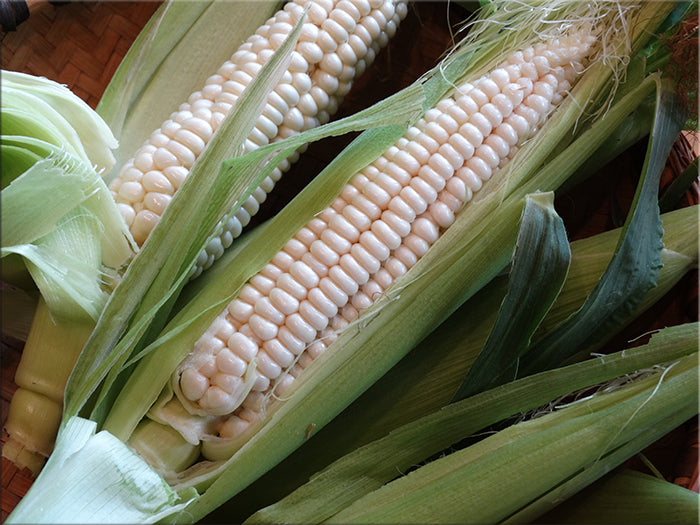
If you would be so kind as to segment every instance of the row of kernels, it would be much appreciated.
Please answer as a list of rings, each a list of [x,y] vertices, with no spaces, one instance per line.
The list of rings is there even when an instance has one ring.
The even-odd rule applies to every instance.
[[[260,53],[269,47],[260,41],[264,34],[268,36],[291,31],[289,21],[276,21],[271,19],[231,58],[240,68],[233,68],[228,63],[221,67],[218,74],[211,77],[203,90],[192,95],[188,104],[183,104],[179,110],[164,127],[165,133],[156,132],[163,140],[154,140],[158,145],[153,153],[156,168],[162,169],[180,163],[188,169],[202,150],[242,89],[260,69],[262,59],[269,55]],[[121,202],[127,221],[134,226],[138,243],[144,241],[150,226],[155,224],[170,200],[165,197],[149,196],[148,211],[144,210],[141,200],[145,197],[144,192],[135,190],[128,185],[122,191],[118,181],[113,183],[114,194]],[[274,135],[273,125],[280,119],[269,119],[264,114],[253,133],[252,143],[259,145],[267,143]],[[307,74],[305,79],[296,75],[291,75],[295,87],[305,89],[311,85]],[[301,129],[316,125],[319,121],[299,119],[292,124]],[[213,109],[213,115],[203,118],[193,115],[198,112],[211,114]],[[163,195],[172,196],[174,189],[165,188]],[[246,48],[260,47],[257,55]],[[305,62],[304,58],[297,53],[296,60]],[[290,88],[281,88],[282,93],[289,93]],[[129,204],[133,204],[133,212],[127,209]],[[213,119],[214,126],[209,125],[209,118]],[[326,111],[322,118],[327,120]]]
[[[310,125],[327,122],[332,114],[336,111],[338,103],[338,96],[328,94],[340,92],[348,83],[343,86],[339,85],[338,78],[319,68],[312,75],[314,84],[309,93],[299,97],[292,93],[288,85],[282,83],[279,90],[282,94],[287,96],[287,101],[274,90],[271,96],[272,103],[267,106],[278,118],[269,118],[274,124],[279,125],[282,112],[289,113],[289,104],[301,103],[300,110],[305,115],[317,114],[317,120]],[[305,45],[299,49],[305,59],[311,64],[320,63],[322,50],[314,42],[318,35],[318,28],[311,24],[304,24],[301,39]],[[198,261],[194,276],[199,275],[203,269],[207,268],[221,255],[222,251],[219,245],[224,244],[213,241]],[[369,53],[366,39],[370,35],[363,26],[357,26],[360,36],[351,34],[347,40],[357,57]],[[303,117],[299,116],[295,121],[293,111],[289,119],[294,127],[299,129],[309,127],[309,123],[304,124]],[[341,48],[341,54],[345,52],[345,63],[357,61],[349,57],[347,49]],[[360,61],[369,64],[374,59],[374,51],[370,56]],[[333,61],[326,60],[325,66],[333,65]],[[241,93],[243,86],[239,84],[237,90]],[[342,64],[340,69],[336,72],[342,75]],[[378,49],[379,45],[375,43],[372,48]],[[270,138],[271,132],[265,134]],[[402,14],[393,16],[406,16]],[[238,234],[233,234],[234,239]],[[263,115],[268,116],[264,111]],[[365,40],[360,39],[364,36]]]
[[[385,275],[399,276],[413,266],[437,237],[438,233],[435,228],[423,228],[423,237],[406,238],[401,246],[394,251],[392,256],[382,264],[384,279],[382,284],[373,278],[363,285],[360,292],[350,299],[354,309],[343,308],[338,315],[343,320],[331,319],[331,326],[343,327],[357,317],[358,312],[369,306],[381,295],[391,282]],[[491,115],[490,123],[495,126],[492,133],[484,141],[501,159],[495,168],[493,159],[488,167],[496,169],[515,152],[517,143],[527,137],[529,121],[519,115],[512,115],[510,120],[514,121],[520,132],[520,138],[508,119],[508,114],[524,99],[523,89],[514,89],[509,86],[511,95],[497,94],[491,97],[491,101],[501,113],[501,117]],[[545,114],[561,100],[562,94],[571,87],[562,69],[556,68],[547,72],[530,90],[547,102],[531,98],[524,103]],[[483,180],[475,177],[475,173],[470,170],[470,175],[465,175],[464,170],[457,170],[458,176],[449,179],[444,190],[439,193],[438,200],[432,206],[442,202],[453,213],[479,189]],[[453,135],[450,139],[451,144],[466,152],[467,157],[475,152],[472,144],[460,139],[461,135]],[[424,225],[437,225],[444,229],[452,223],[454,216],[440,220],[431,212]],[[444,113],[450,114],[451,101],[442,101],[438,107]],[[427,114],[425,120],[431,120],[436,114]],[[466,106],[469,100],[462,99],[462,103]],[[451,163],[454,168],[457,163],[456,159]],[[482,108],[489,104],[483,101]],[[377,276],[381,276],[383,272],[377,272]],[[417,238],[424,242],[416,243]],[[516,80],[509,76],[507,80]],[[446,160],[450,155],[444,155]],[[484,175],[489,176],[487,171]]]
[[[430,213],[423,217],[422,236],[416,236],[394,250],[392,256],[382,263],[382,268],[395,279],[411,268],[437,238],[438,232],[436,228],[430,226],[436,225],[443,229],[449,227],[454,220],[454,214],[473,194],[490,175],[490,170],[480,169],[482,176],[477,182],[469,176],[463,178],[450,176],[450,169],[455,170],[464,159],[457,152],[444,149],[446,143],[437,150],[442,154],[442,158],[436,157],[437,153],[430,157],[428,165],[447,178],[444,191],[440,191],[437,200],[430,205]],[[505,100],[498,100],[499,94],[491,95],[491,100],[495,101],[500,115],[491,115],[490,122],[495,127],[492,132],[483,142],[492,152],[481,149],[482,156],[490,160],[486,168],[497,169],[500,164],[513,154],[518,138],[512,126],[504,120],[513,109],[513,101],[504,96]],[[346,306],[341,309],[338,315],[348,323],[355,319],[362,310],[369,307],[373,302],[385,289],[375,279],[367,280],[361,287],[360,291],[350,298],[351,307]],[[534,85],[534,92],[545,99],[548,104],[540,103],[538,109],[546,114],[552,105],[560,100],[560,93],[570,87],[566,80],[560,82],[561,74],[556,71],[548,74]],[[454,104],[447,98],[439,104],[440,115],[428,112],[424,118],[428,121],[436,121],[441,116],[449,113]],[[395,157],[398,151],[396,147],[392,147],[385,157]],[[473,146],[467,149],[467,156],[475,152]],[[433,128],[432,138],[439,132],[438,128]],[[481,108],[487,108],[487,112],[491,110],[485,101]],[[527,130],[521,129],[524,139],[527,135]],[[337,326],[338,322],[331,320],[331,326]],[[424,242],[416,243],[417,238]],[[385,279],[385,284],[389,284],[389,280]],[[411,251],[410,246],[418,253]],[[472,183],[467,185],[464,180]],[[447,129],[454,129],[453,125]],[[376,269],[369,273],[376,273]]]
[[[299,321],[306,323],[305,334],[294,334],[307,343],[312,342],[318,331],[330,326],[334,330],[343,324],[332,319],[327,321],[321,318],[337,312],[347,323],[356,318],[359,311],[367,307],[369,299],[380,293],[411,267],[438,237],[440,229],[450,225],[458,208],[500,164],[503,156],[511,153],[516,142],[512,133],[521,133],[520,139],[525,138],[540,119],[527,119],[527,109],[548,111],[555,91],[535,86],[547,105],[535,98],[534,109],[528,105],[529,99],[524,97],[522,105],[511,110],[526,122],[516,120],[515,126],[508,122],[512,105],[501,101],[499,106],[488,101],[497,99],[490,83],[481,81],[474,84],[484,88],[476,92],[474,88],[467,90],[472,101],[461,105],[468,108],[477,103],[471,96],[486,92],[490,98],[479,101],[486,112],[470,114],[468,123],[458,122],[454,117],[429,113],[401,144],[407,150],[415,140],[429,154],[427,164],[419,168],[417,176],[412,177],[409,185],[392,198],[393,186],[382,179],[378,167],[389,166],[392,162],[382,157],[369,169],[356,176],[341,194],[340,203],[322,213],[329,227],[318,238],[308,237],[306,246],[320,264],[329,264],[328,276],[306,280],[306,284],[313,287],[318,284],[316,300],[323,300],[313,307],[314,316],[303,319],[301,308],[288,317],[297,316]],[[409,229],[399,213],[385,213],[396,196],[407,197],[402,205],[393,205],[398,210],[409,206],[416,217]],[[468,151],[459,148],[460,140],[453,137],[464,132],[467,123],[480,133]],[[343,211],[349,207],[355,223],[361,223],[366,210],[372,210],[367,218],[374,221],[362,232],[344,216]],[[501,130],[498,139],[483,139],[494,130]],[[298,299],[303,300],[309,292],[300,286]],[[448,109],[455,104],[447,100],[440,109]],[[453,115],[464,117],[468,112],[452,111]],[[390,156],[397,159],[399,152],[392,148]],[[353,245],[359,246],[364,250],[351,252]],[[471,170],[471,175],[466,175],[465,169]],[[552,82],[549,78],[542,83]]]

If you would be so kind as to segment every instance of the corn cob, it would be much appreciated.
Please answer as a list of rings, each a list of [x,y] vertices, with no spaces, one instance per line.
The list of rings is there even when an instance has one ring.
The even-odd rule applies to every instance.
[[[121,213],[138,243],[142,244],[194,163],[252,77],[286,38],[307,7],[306,20],[288,71],[276,89],[268,96],[268,103],[244,147],[246,153],[271,140],[278,140],[327,121],[351,86],[353,79],[372,63],[376,54],[396,32],[397,25],[406,14],[406,5],[404,0],[300,0],[288,4],[246,41],[206,84],[202,90],[194,93],[146,142],[122,168],[109,187]],[[241,231],[294,158],[290,158],[263,182],[234,217],[229,218],[220,237],[213,240],[202,254],[195,269],[196,276],[214,261]],[[51,448],[55,431],[46,427],[40,457],[33,464],[36,472]],[[62,393],[66,378],[54,385]],[[21,405],[15,404],[11,413],[21,414]],[[52,404],[52,413],[59,414],[61,406]],[[16,435],[22,436],[30,432],[17,430]],[[56,330],[52,322],[46,330]]]
[[[262,416],[267,395],[280,395],[302,371],[337,337],[337,333],[353,320],[424,255],[437,238],[454,220],[455,214],[539,127],[582,71],[596,39],[591,34],[580,33],[538,44],[512,55],[498,67],[475,81],[458,86],[453,95],[442,100],[410,129],[383,156],[354,176],[332,204],[299,231],[256,276],[252,277],[199,340],[173,376],[172,387],[188,412],[210,419],[216,436],[226,439],[237,437]]]
[[[387,44],[407,10],[404,0],[296,0],[287,4],[252,35],[206,82],[202,90],[192,94],[125,164],[109,186],[137,244],[143,244],[198,157],[253,77],[286,38],[308,8],[307,17],[287,71],[278,85],[270,94],[265,108],[244,145],[244,153],[327,122],[351,87],[354,78],[362,73],[373,61],[378,50]],[[296,152],[271,173],[251,195],[234,215],[221,222],[222,233],[211,241],[198,258],[194,275],[209,267],[235,239],[257,211],[281,176],[298,157]]]

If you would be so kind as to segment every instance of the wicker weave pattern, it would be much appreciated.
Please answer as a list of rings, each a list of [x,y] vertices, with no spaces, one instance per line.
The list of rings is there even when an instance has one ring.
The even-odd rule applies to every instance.
[[[21,496],[25,494],[32,482],[31,474],[28,470],[18,471],[17,467],[2,457],[1,472],[2,488],[0,494],[0,515],[3,522],[9,513],[17,504]],[[3,425],[7,418],[10,401],[16,389],[13,379],[21,354],[21,343],[7,340],[3,336],[2,347],[2,367],[0,367],[1,412]],[[3,429],[2,438],[3,445],[7,436]]]
[[[40,75],[65,84],[94,108],[125,53],[147,20],[157,8],[160,2],[148,1],[144,2],[79,2],[55,6],[47,4],[36,7],[29,19],[18,27],[16,31],[2,35],[2,68]]]

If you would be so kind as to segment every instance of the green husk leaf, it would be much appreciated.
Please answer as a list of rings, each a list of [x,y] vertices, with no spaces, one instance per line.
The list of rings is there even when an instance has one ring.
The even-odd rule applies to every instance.
[[[693,353],[651,374],[608,393],[600,393],[550,413],[512,426],[471,446],[435,460],[360,499],[325,522],[352,523],[402,522],[489,523],[501,521],[530,502],[562,484],[574,475],[585,475],[587,468],[599,466],[599,475],[616,466],[621,460],[618,450],[633,442],[635,450],[640,450],[658,436],[661,430],[667,432],[697,412],[697,353]],[[697,343],[691,341],[689,351],[694,352]],[[625,456],[634,452],[627,449]]]
[[[36,99],[40,101],[43,108],[50,107],[67,122],[74,131],[88,161],[96,166],[98,171],[106,170],[112,167],[115,161],[111,150],[117,148],[118,143],[107,125],[90,106],[64,86],[48,79],[11,71],[2,71],[3,97],[8,94],[21,93],[31,105],[30,109],[37,110]]]
[[[59,221],[51,231],[33,243],[21,244],[3,248],[3,253],[14,253],[23,256],[28,270],[52,313],[63,318],[78,319],[88,317],[96,320],[107,298],[107,293],[102,288],[100,237],[101,227],[99,220],[87,210],[77,206]]]
[[[44,141],[39,138],[32,136],[10,135],[2,135],[1,139],[3,146],[21,148],[33,153],[42,158],[46,158],[52,156],[59,157],[66,154],[65,150],[60,147],[48,142]]]
[[[505,523],[530,523],[562,502],[573,496],[607,473],[622,464],[626,460],[662,438],[671,431],[684,423],[685,419],[676,412],[670,410],[671,415],[663,421],[642,429],[637,436],[608,453],[603,458],[532,502],[502,522]],[[687,390],[692,391],[693,385],[688,385]],[[697,402],[694,410],[697,412]],[[656,393],[652,392],[652,396]]]
[[[693,352],[697,325],[684,325],[663,330],[657,333],[647,345],[552,371],[545,372],[503,385],[450,405],[396,429],[382,438],[356,449],[313,476],[310,481],[280,501],[254,514],[246,523],[290,522],[295,523],[318,523],[327,519],[354,501],[389,482],[402,472],[424,459],[449,447],[463,438],[512,415],[528,411],[566,394],[638,369],[652,366],[657,363],[676,359]]]
[[[53,162],[57,168],[64,168],[71,167],[65,171],[75,170],[77,174],[84,170],[83,176],[88,179],[97,175],[87,174],[90,170],[89,166],[76,159],[62,147],[33,136],[9,135],[1,135],[0,140],[3,162],[0,172],[2,179],[2,199],[4,200],[9,193],[6,189],[12,182],[34,167],[34,165],[40,163],[40,166],[34,169],[44,169]],[[37,197],[42,203],[47,197],[42,195],[43,189],[39,174],[35,173],[31,177],[39,177],[30,184],[22,183],[23,191],[29,194],[33,183],[37,185]],[[5,159],[8,152],[10,157],[16,153],[26,160],[10,158],[5,163]],[[96,186],[102,186],[101,182]]]
[[[29,272],[55,315],[81,318],[86,316],[96,319],[105,300],[103,269],[115,270],[133,255],[135,247],[127,228],[97,170],[109,169],[114,161],[110,150],[118,145],[108,127],[94,111],[67,88],[45,78],[9,71],[2,71],[3,134],[2,198],[2,244],[3,276],[19,284]]]
[[[20,255],[24,260],[24,268],[19,268],[9,277],[16,282],[25,267],[56,316],[97,319],[106,299],[106,293],[103,289],[105,265],[117,266],[132,254],[126,227],[114,205],[104,183],[94,170],[76,158],[64,155],[60,157],[51,156],[36,163],[2,191],[2,257],[8,259]],[[11,260],[7,267],[11,271],[19,265]],[[3,263],[3,277],[7,268]],[[42,145],[34,141],[33,146]]]
[[[101,242],[101,257],[104,264],[111,268],[118,268],[134,254],[134,247],[132,238],[111,197],[110,193],[103,180],[91,167],[74,157],[65,154],[50,156],[34,165],[2,191],[2,249],[11,246],[30,243],[51,231],[58,221],[76,206],[81,205],[99,218],[101,225],[98,237]],[[42,148],[41,141],[28,141],[33,147]],[[8,143],[18,142],[9,137]],[[21,143],[25,139],[17,139]]]
[[[699,510],[697,493],[654,476],[631,470],[623,469],[609,474],[565,502],[559,505],[552,511],[538,518],[538,523],[581,524],[604,524],[613,523],[635,525],[666,523],[679,525],[693,522],[697,520]]]
[[[86,315],[96,320],[107,298],[103,288],[103,263],[115,263],[128,257],[131,251],[123,222],[115,209],[103,182],[94,171],[77,159],[50,157],[39,161],[2,191],[2,259],[19,255],[24,258],[24,264],[55,316],[82,318]],[[10,270],[16,266],[16,262],[8,265]]]
[[[56,159],[45,159],[33,166],[2,191],[2,243],[3,249],[10,246],[31,243],[52,230],[61,218],[86,199],[93,190],[93,183],[88,170],[76,163],[74,165],[76,169],[66,169],[66,164]]]
[[[654,286],[661,264],[660,256],[663,245],[661,239],[663,232],[659,216],[658,195],[659,181],[667,156],[685,120],[674,92],[661,82],[657,90],[657,105],[653,128],[641,177],[631,210],[623,227],[624,233],[614,257],[599,284],[579,311],[554,333],[533,344],[524,360],[520,373],[524,375],[543,369],[556,366],[575,353],[580,346],[593,342],[608,330],[616,330],[622,320],[639,302],[647,291]]]
[[[63,129],[46,117],[46,114],[40,111],[32,111],[32,105],[27,107],[2,106],[2,115],[3,134],[35,137],[55,146],[86,163],[90,162],[82,149],[76,135],[72,138],[66,137],[65,133],[76,134],[59,114],[55,113],[56,120],[62,120]],[[1,94],[5,98],[5,88]]]
[[[545,194],[535,194],[527,197],[510,272],[508,290],[502,304],[494,327],[481,352],[455,396],[455,400],[463,399],[489,387],[497,386],[515,377],[517,361],[529,346],[532,335],[556,298],[567,276],[571,254],[564,223],[554,210],[554,197],[552,192]]]

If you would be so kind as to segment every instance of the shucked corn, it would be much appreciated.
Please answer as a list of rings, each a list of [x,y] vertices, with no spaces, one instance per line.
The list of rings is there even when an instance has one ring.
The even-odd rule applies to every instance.
[[[110,184],[112,195],[134,238],[140,245],[144,242],[191,168],[247,85],[289,35],[307,9],[307,14],[287,72],[268,97],[266,106],[244,146],[245,152],[326,122],[350,88],[354,78],[362,73],[396,30],[407,9],[405,0],[293,0],[253,34],[206,82],[202,90],[194,93],[136,152]],[[22,399],[33,399],[32,405],[13,402],[8,427],[13,435],[3,453],[24,468],[26,462],[35,471],[43,466],[44,458],[52,448],[61,408],[57,396],[63,392],[68,369],[61,385],[55,370],[50,373],[56,396],[44,397],[33,382],[41,369],[23,367],[25,394]],[[294,158],[289,158],[268,177],[235,215],[227,220],[221,237],[213,240],[200,256],[194,271],[195,276],[211,264],[238,235]],[[65,361],[65,365],[72,369],[78,351],[84,344],[86,326],[72,326],[81,342],[64,340],[63,350],[74,357]],[[56,426],[28,427],[27,410],[49,414],[56,420]],[[56,323],[44,316],[49,333],[67,329],[67,322]],[[36,329],[37,334],[43,333],[40,321]],[[32,346],[38,351],[42,345],[38,342]]]
[[[143,244],[198,157],[253,77],[288,36],[307,8],[308,13],[288,69],[280,83],[270,94],[265,108],[243,146],[246,152],[327,122],[349,90],[354,78],[372,63],[378,50],[389,41],[407,10],[405,0],[293,0],[258,29],[206,83],[202,90],[194,93],[146,142],[122,168],[110,185],[113,196],[137,243]],[[195,276],[210,266],[242,231],[284,172],[298,156],[297,152],[272,172],[252,194],[235,214],[225,221],[222,234],[211,242],[198,258]]]
[[[538,128],[565,94],[584,67],[596,37],[581,33],[541,43],[508,57],[500,66],[473,82],[459,85],[452,96],[443,99],[377,160],[354,176],[331,205],[299,231],[256,276],[252,277],[196,343],[173,377],[173,387],[187,411],[208,418],[213,434],[225,439],[237,436],[261,417],[264,399],[273,392],[281,395],[298,374],[323,352],[340,331],[423,256],[445,228],[451,226],[456,213]]]

